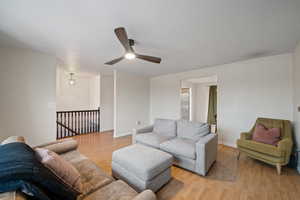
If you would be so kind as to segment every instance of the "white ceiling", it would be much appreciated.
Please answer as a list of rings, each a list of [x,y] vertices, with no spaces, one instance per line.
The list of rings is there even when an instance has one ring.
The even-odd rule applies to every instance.
[[[96,71],[110,69],[102,63],[120,56],[123,52],[122,47],[114,35],[113,29],[119,26],[126,27],[129,37],[136,40],[136,52],[162,57],[162,63],[158,65],[138,60],[131,61],[125,60],[113,67],[117,69],[152,76],[169,73],[183,71],[241,60],[264,55],[272,55],[291,51],[300,39],[300,0],[185,0],[65,0],[51,0],[47,1],[35,0],[1,0],[0,7],[0,45],[24,46],[55,55],[61,59],[69,69],[80,66],[81,70],[88,71]]]

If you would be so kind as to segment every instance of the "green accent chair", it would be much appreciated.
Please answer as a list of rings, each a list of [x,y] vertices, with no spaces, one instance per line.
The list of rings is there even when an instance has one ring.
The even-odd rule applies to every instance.
[[[280,176],[281,172],[281,167],[288,164],[291,154],[293,146],[292,130],[290,121],[286,120],[273,119],[263,118],[257,118],[256,122],[252,129],[248,132],[241,133],[240,139],[237,140],[237,146],[239,150],[238,158],[239,160],[240,153],[244,153],[248,156],[255,159],[262,161],[271,165],[275,165]],[[261,124],[268,128],[280,128],[281,132],[281,140],[278,144],[278,146],[275,146],[267,144],[256,142],[252,140],[252,135],[254,131],[256,124]]]

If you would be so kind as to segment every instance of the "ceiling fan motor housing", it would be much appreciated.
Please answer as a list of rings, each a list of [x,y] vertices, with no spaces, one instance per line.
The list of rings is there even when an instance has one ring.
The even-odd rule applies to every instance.
[[[135,43],[133,39],[127,39],[129,40],[129,44],[130,46],[134,46]]]
[[[128,59],[132,59],[136,58],[144,60],[150,62],[159,64],[161,62],[161,58],[157,57],[150,56],[138,54],[136,53],[135,52],[132,47],[133,46],[135,45],[135,41],[133,39],[129,39],[127,35],[126,31],[124,27],[118,27],[120,28],[116,28],[114,31],[117,37],[124,48],[125,50],[125,55],[123,55],[123,56],[113,60],[105,63],[105,64],[109,65],[113,65],[119,62],[125,58]]]

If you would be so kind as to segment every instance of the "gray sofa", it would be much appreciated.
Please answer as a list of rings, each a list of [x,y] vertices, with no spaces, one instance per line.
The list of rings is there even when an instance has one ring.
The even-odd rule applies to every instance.
[[[138,143],[170,153],[174,156],[174,165],[187,169],[201,175],[205,176],[217,157],[217,149],[218,139],[216,134],[210,132],[210,127],[207,123],[193,122],[182,120],[156,119],[153,125],[143,128],[133,130],[133,143]]]
[[[106,173],[98,166],[86,157],[77,151],[78,144],[76,140],[70,139],[65,139],[41,145],[40,148],[45,148],[55,152],[62,156],[65,160],[69,161],[79,172],[81,175],[81,181],[83,186],[82,190],[82,194],[78,196],[77,200],[156,200],[156,195],[150,190],[145,190],[140,193],[137,192],[131,187],[126,183],[120,180],[115,180],[113,177]],[[0,193],[0,200],[24,200],[28,199],[19,192],[9,192],[5,193]],[[23,140],[22,137],[11,137],[4,141],[4,143],[19,142],[24,142],[24,138]]]

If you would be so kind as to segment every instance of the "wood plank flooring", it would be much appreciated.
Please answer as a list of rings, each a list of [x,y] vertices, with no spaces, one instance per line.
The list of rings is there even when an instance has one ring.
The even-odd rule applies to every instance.
[[[241,153],[240,161],[236,159],[237,153],[236,149],[220,145],[218,148],[218,157],[216,162],[211,169],[206,177],[199,176],[183,169],[176,167],[172,167],[172,180],[160,190],[157,194],[159,200],[235,200],[300,200],[300,176],[295,170],[284,167],[281,176],[277,175],[276,168],[247,157]],[[111,132],[108,133],[99,133],[73,137],[79,142],[79,151],[88,157],[92,160],[108,173],[111,174],[111,162],[112,152],[115,150],[131,144],[131,136],[114,139]]]

